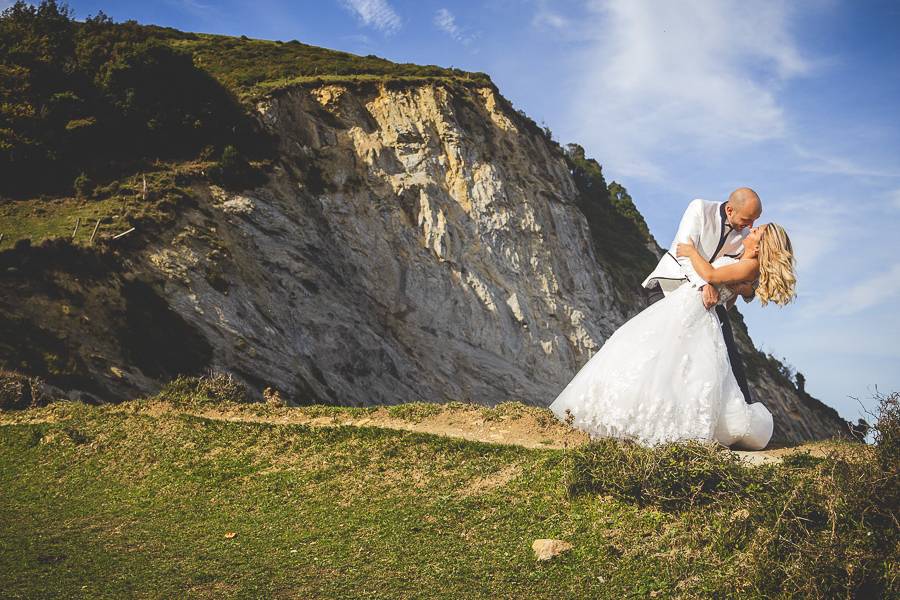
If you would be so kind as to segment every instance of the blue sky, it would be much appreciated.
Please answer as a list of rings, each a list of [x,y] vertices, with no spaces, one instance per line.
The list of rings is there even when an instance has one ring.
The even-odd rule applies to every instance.
[[[792,236],[798,260],[798,300],[786,308],[741,305],[757,345],[806,374],[808,390],[852,420],[864,415],[859,403],[872,408],[875,385],[882,392],[900,391],[900,35],[900,1],[797,0],[793,2],[589,0],[497,0],[452,2],[425,0],[266,0],[246,1],[184,0],[93,2],[69,1],[78,19],[102,10],[117,21],[132,19],[187,30],[302,42],[364,55],[373,54],[395,61],[450,66],[488,73],[511,103],[550,128],[559,143],[578,142],[603,165],[606,178],[626,185],[661,246],[669,245],[682,210],[693,197],[724,200],[733,188],[748,185],[764,199],[763,222],[775,220]]]

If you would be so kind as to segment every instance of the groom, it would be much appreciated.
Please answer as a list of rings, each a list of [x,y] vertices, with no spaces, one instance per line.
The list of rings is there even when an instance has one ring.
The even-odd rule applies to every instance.
[[[733,191],[726,202],[718,202],[696,199],[689,204],[681,220],[675,239],[654,270],[641,285],[647,290],[648,304],[655,302],[685,283],[697,288],[707,309],[716,306],[733,373],[747,403],[752,402],[741,358],[737,351],[726,307],[716,304],[719,298],[718,291],[699,276],[693,268],[689,257],[676,257],[676,244],[692,242],[702,256],[711,262],[721,256],[740,257],[743,251],[742,242],[757,219],[761,216],[762,206],[758,195],[750,188],[742,187]],[[752,299],[753,294],[751,290],[744,298],[748,303]]]

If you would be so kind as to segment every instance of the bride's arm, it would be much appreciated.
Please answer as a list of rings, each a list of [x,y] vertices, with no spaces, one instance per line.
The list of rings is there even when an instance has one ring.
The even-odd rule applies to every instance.
[[[743,259],[735,263],[715,268],[704,258],[698,252],[692,244],[678,244],[676,254],[680,256],[688,256],[696,272],[710,284],[724,284],[742,282],[754,279],[759,273],[758,261],[754,259]]]

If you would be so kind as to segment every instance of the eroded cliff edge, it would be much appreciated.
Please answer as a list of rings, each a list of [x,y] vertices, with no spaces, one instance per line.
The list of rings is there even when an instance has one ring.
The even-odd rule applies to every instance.
[[[492,86],[431,83],[298,84],[258,103],[258,119],[278,140],[277,158],[265,184],[236,194],[198,180],[192,183],[194,201],[180,209],[175,223],[118,256],[123,271],[102,284],[113,299],[96,303],[93,322],[140,323],[140,335],[154,337],[154,322],[179,335],[162,334],[153,346],[178,358],[170,361],[143,352],[125,335],[58,339],[82,370],[94,394],[108,401],[153,390],[177,369],[178,361],[231,371],[259,389],[271,385],[296,402],[359,405],[459,400],[491,405],[510,399],[545,407],[618,326],[644,307],[637,285],[655,259],[656,243],[647,235],[621,236],[623,227],[640,234],[640,224],[625,219],[590,191],[591,179],[580,174],[572,157],[517,111]],[[847,425],[836,412],[801,392],[756,352],[742,324],[736,327],[756,394],[775,413],[775,442],[793,442],[845,434]],[[21,319],[40,319],[42,290],[22,287],[36,301]]]

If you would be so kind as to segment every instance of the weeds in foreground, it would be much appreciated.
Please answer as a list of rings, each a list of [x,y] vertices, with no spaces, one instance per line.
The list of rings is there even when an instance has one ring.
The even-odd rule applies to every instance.
[[[727,554],[733,553],[740,568],[735,570],[731,591],[772,596],[825,598],[844,597],[900,597],[900,526],[896,517],[900,500],[900,435],[900,392],[888,396],[875,396],[878,403],[874,445],[845,442],[820,459],[802,454],[786,457],[781,464],[750,467],[723,448],[697,443],[669,444],[651,448],[604,439],[573,450],[566,488],[570,497],[586,494],[611,495],[620,501],[682,514],[706,534],[697,543],[711,544]]]

